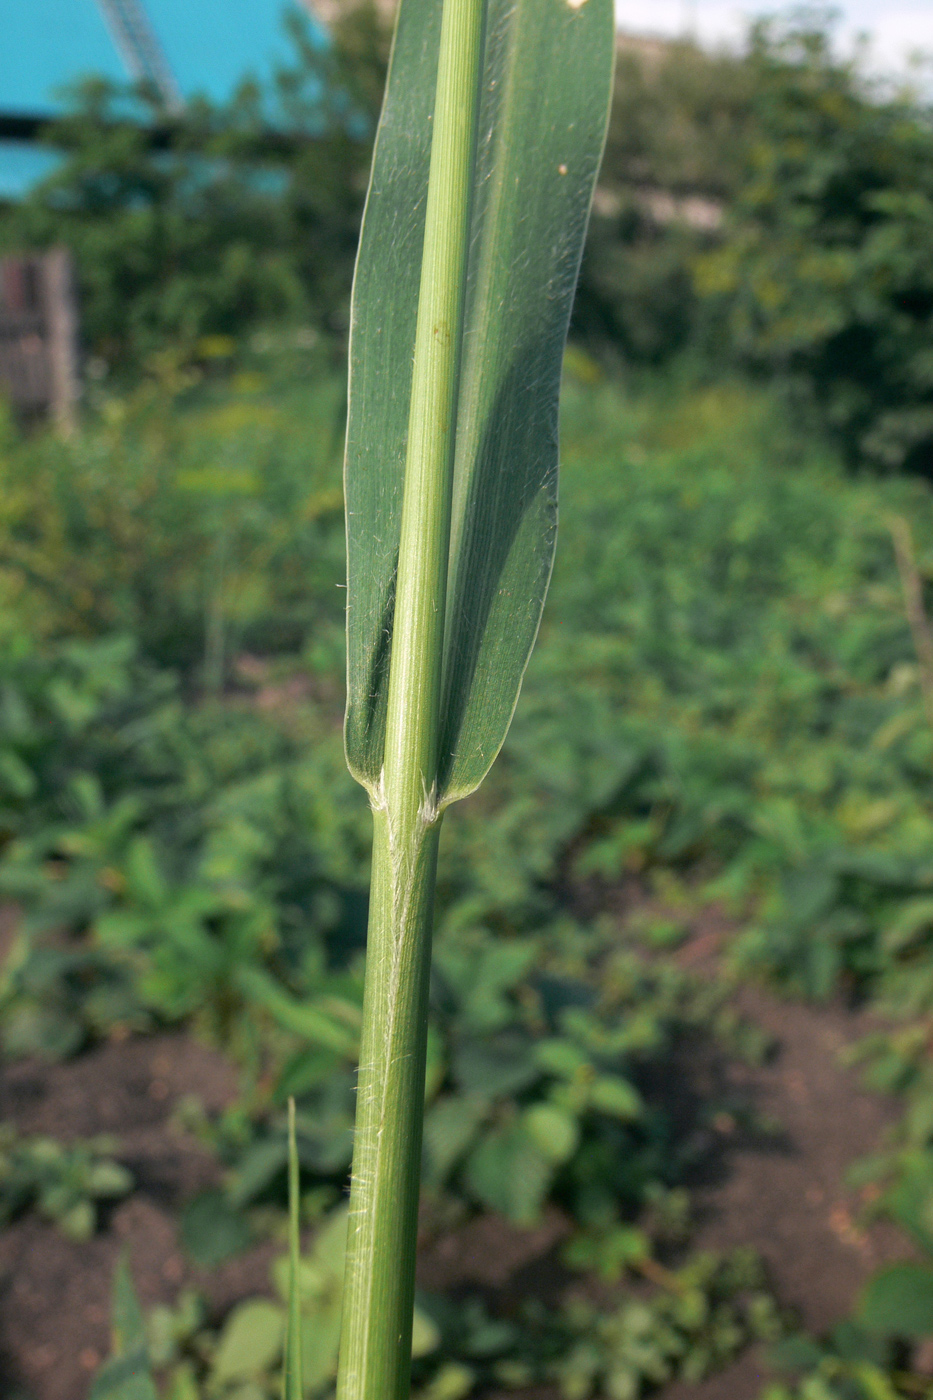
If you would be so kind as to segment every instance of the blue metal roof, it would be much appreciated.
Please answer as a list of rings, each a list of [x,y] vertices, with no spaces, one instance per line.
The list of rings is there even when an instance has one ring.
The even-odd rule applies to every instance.
[[[56,91],[90,74],[101,74],[120,82],[128,77],[96,0],[0,0],[0,110],[44,111],[54,104]],[[288,57],[289,50],[281,24],[286,7],[282,0],[145,0],[149,20],[185,96],[203,93],[218,100],[229,96],[240,79],[250,72],[261,77]]]
[[[27,192],[32,185],[51,172],[57,163],[57,158],[53,152],[22,142],[10,140],[0,140],[0,200],[17,199]]]
[[[62,90],[91,75],[101,75],[121,83],[130,78],[95,0],[0,0],[0,112],[48,113],[62,108]],[[266,77],[291,56],[283,25],[288,0],[144,0],[150,22],[185,97],[202,94],[219,101],[230,96],[244,76]],[[0,143],[0,197],[18,195],[49,168],[50,154],[6,141]]]

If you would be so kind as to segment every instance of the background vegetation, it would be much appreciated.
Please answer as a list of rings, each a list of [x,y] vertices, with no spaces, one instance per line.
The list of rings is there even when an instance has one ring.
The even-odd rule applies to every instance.
[[[610,135],[575,314],[575,332],[596,352],[632,366],[662,366],[685,354],[778,379],[811,404],[851,461],[929,473],[933,438],[929,341],[933,132],[926,107],[913,91],[870,80],[860,59],[842,60],[818,10],[755,25],[741,54],[710,54],[688,43],[622,42]],[[157,365],[222,360],[247,338],[260,345],[320,335],[339,344],[345,334],[355,243],[387,57],[388,37],[373,8],[353,7],[324,40],[294,19],[290,27],[295,59],[266,91],[248,82],[227,107],[198,102],[169,120],[149,96],[93,82],[74,94],[74,111],[47,131],[66,159],[26,200],[0,216],[0,246],[39,245],[66,238],[79,259],[84,334],[96,374],[114,374],[121,382]]]
[[[414,1377],[425,1400],[551,1384],[567,1397],[632,1397],[677,1376],[695,1380],[762,1339],[790,1373],[774,1395],[885,1397],[927,1393],[922,1342],[933,1333],[933,1086],[929,1058],[933,963],[933,645],[922,606],[933,570],[931,283],[933,132],[918,99],[873,88],[858,66],[835,58],[824,28],[772,24],[755,29],[742,56],[710,56],[688,45],[622,47],[615,112],[565,371],[561,545],[552,593],[510,740],[486,788],[449,817],[458,834],[442,854],[425,1147],[425,1214],[429,1236],[494,1212],[524,1230],[561,1219],[560,1288],[541,1298],[427,1294],[419,1304]],[[324,46],[295,31],[296,65],[269,94],[246,88],[234,104],[140,127],[121,93],[94,86],[51,135],[68,153],[58,172],[0,220],[6,246],[67,240],[78,254],[89,376],[84,428],[67,444],[3,419],[0,451],[0,895],[17,913],[0,983],[0,1034],[8,1063],[34,1056],[57,1066],[106,1044],[156,1033],[200,1038],[236,1065],[240,1095],[223,1113],[188,1102],[184,1119],[218,1163],[216,1184],[175,1203],[185,1256],[209,1268],[283,1232],[285,1098],[297,1095],[307,1226],[308,1387],[326,1395],[333,1369],[368,877],[367,816],[343,765],[342,353],[354,246],[386,40],[371,12],[357,11]],[[920,1254],[874,1279],[854,1316],[827,1339],[800,1339],[753,1258],[693,1256],[689,1190],[721,1104],[713,1094],[687,1114],[669,1092],[689,1056],[755,1059],[766,1040],[732,1010],[730,987],[756,977],[792,996],[873,1006],[888,1018],[859,1051],[869,1076],[904,1108],[887,1153],[863,1166],[877,1209],[904,1226]],[[164,1395],[254,1400],[276,1393],[283,1313],[274,1286],[220,1310],[186,1292],[141,1323],[121,1273],[115,1354],[92,1393],[113,1396],[145,1349]],[[0,1141],[0,1218],[39,1214],[87,1240],[134,1184],[117,1142],[59,1142],[13,1131]],[[711,911],[727,931],[716,981],[689,973],[675,954]]]

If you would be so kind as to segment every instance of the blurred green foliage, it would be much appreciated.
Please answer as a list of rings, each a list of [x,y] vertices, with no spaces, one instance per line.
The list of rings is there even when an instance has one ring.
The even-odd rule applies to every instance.
[[[785,1325],[763,1284],[761,1265],[745,1250],[723,1259],[702,1254],[649,1295],[600,1306],[579,1295],[549,1314],[531,1302],[520,1317],[509,1321],[492,1319],[479,1295],[451,1302],[433,1295],[421,1295],[416,1302],[412,1351],[415,1400],[458,1400],[496,1385],[510,1390],[549,1381],[565,1400],[585,1400],[598,1395],[630,1400],[673,1378],[696,1382],[728,1362],[749,1342],[776,1340]],[[207,1323],[203,1302],[192,1292],[183,1293],[175,1307],[156,1306],[138,1333],[137,1356],[143,1355],[149,1396],[154,1388],[152,1374],[164,1379],[159,1391],[165,1400],[272,1400],[280,1394],[287,1277],[284,1256],[271,1269],[278,1301],[263,1297],[244,1299],[229,1313],[219,1331]],[[338,1346],[347,1214],[343,1207],[327,1216],[301,1261],[305,1394],[316,1400],[332,1395]],[[139,1374],[123,1380],[119,1345],[96,1379],[91,1400],[135,1400]],[[118,1270],[113,1308],[117,1316],[129,1279]]]
[[[933,748],[886,515],[913,520],[921,576],[929,569],[930,497],[921,482],[851,482],[818,437],[789,424],[779,397],[734,383],[647,387],[625,398],[567,361],[562,546],[551,599],[509,745],[486,790],[454,814],[440,872],[438,995],[451,1022],[496,1036],[501,1012],[549,939],[563,974],[587,978],[586,940],[562,933],[568,890],[599,890],[633,876],[655,891],[675,932],[699,901],[716,899],[753,917],[735,955],[818,997],[840,986],[887,996],[920,1014],[927,1007],[931,822],[923,779]],[[29,938],[93,931],[87,952],[130,961],[148,1013],[173,1018],[210,1004],[216,1024],[248,994],[287,1028],[295,1016],[255,978],[248,989],[235,968],[250,958],[305,995],[323,974],[312,946],[359,950],[365,889],[365,814],[341,771],[341,524],[336,390],[319,381],[306,418],[297,384],[253,375],[224,396],[209,382],[114,400],[96,426],[66,446],[41,437],[7,442],[0,463],[6,525],[0,538],[0,590],[6,597],[0,744],[5,844],[0,885],[23,905]],[[477,992],[489,935],[515,940],[488,988]],[[210,649],[216,617],[223,618],[223,644]],[[227,541],[222,570],[213,549],[217,534]],[[190,958],[204,980],[180,976]]]
[[[873,1334],[851,1318],[840,1322],[821,1343],[804,1335],[789,1336],[772,1349],[769,1359],[773,1368],[787,1377],[767,1385],[762,1392],[761,1400],[902,1400],[906,1396],[927,1394],[929,1379],[906,1368],[903,1350],[889,1337]]]
[[[22,1137],[8,1124],[0,1127],[0,1223],[5,1224],[28,1208],[33,1208],[42,1216],[56,1222],[67,1238],[79,1242],[86,1241],[94,1232],[97,1221],[97,1202],[122,1197],[132,1190],[133,1178],[129,1171],[112,1157],[116,1145],[111,1138],[99,1138],[63,1144],[50,1137],[40,1136]]]
[[[572,1223],[565,1264],[612,1281],[653,1268],[690,1228],[682,1184],[715,1137],[716,1104],[687,1109],[661,1091],[689,1045],[755,1051],[718,993],[671,964],[702,910],[738,929],[727,951],[734,967],[775,977],[797,994],[883,999],[904,1024],[865,1047],[872,1075],[908,1096],[904,1152],[882,1163],[890,1192],[910,1177],[914,1215],[927,1219],[933,1179],[919,1168],[933,1148],[933,1095],[924,1052],[933,962],[928,777],[933,745],[888,517],[910,519],[920,585],[933,574],[933,501],[922,479],[854,480],[806,420],[789,421],[782,395],[736,380],[648,379],[624,393],[578,350],[568,357],[565,388],[562,545],[546,617],[509,742],[484,791],[451,815],[440,870],[425,1143],[426,1206],[442,1221],[494,1209],[524,1225],[556,1206]],[[190,369],[103,402],[98,418],[68,444],[6,430],[0,450],[0,595],[0,892],[20,913],[0,984],[0,1029],[7,1054],[69,1055],[110,1034],[186,1024],[223,1046],[243,1066],[243,1098],[216,1119],[188,1104],[184,1120],[222,1160],[224,1184],[189,1203],[180,1225],[185,1249],[210,1266],[281,1221],[286,1155],[284,1100],[294,1093],[309,1219],[336,1205],[348,1168],[366,907],[368,819],[343,765],[339,391],[325,364],[303,352],[224,384]],[[743,1311],[701,1312],[684,1342],[674,1292],[649,1310],[567,1316],[559,1354],[538,1350],[553,1332],[529,1319],[481,1366],[452,1321],[419,1383],[436,1389],[551,1375],[574,1354],[566,1393],[586,1395],[616,1375],[626,1394],[729,1354],[759,1326]],[[215,1339],[177,1352],[204,1379],[218,1334],[200,1319],[188,1331]]]
[[[263,90],[249,80],[224,107],[198,99],[168,118],[155,94],[93,79],[73,91],[71,112],[48,126],[47,139],[66,159],[20,204],[6,207],[0,219],[0,243],[7,248],[68,243],[78,262],[84,343],[97,359],[97,373],[108,367],[123,380],[151,362],[221,359],[233,350],[233,337],[265,329],[265,341],[309,340],[316,333],[344,332],[347,324],[350,280],[388,51],[387,34],[374,9],[362,7],[334,26],[328,38],[293,12],[287,22],[294,60]]]
[[[740,53],[708,53],[687,41],[622,40],[611,124],[574,315],[574,335],[598,356],[635,368],[687,359],[720,369],[724,363],[749,368],[783,385],[838,437],[849,461],[933,473],[933,371],[930,359],[933,134],[925,101],[914,91],[869,79],[863,55],[843,57],[829,18],[816,10],[753,25]],[[346,11],[329,35],[292,23],[293,60],[264,91],[248,84],[225,108],[197,102],[169,121],[146,98],[95,82],[75,94],[73,110],[47,133],[67,159],[21,204],[0,210],[0,247],[69,243],[80,269],[83,332],[92,371],[129,383],[143,373],[162,375],[194,362],[221,372],[246,355],[345,338],[353,257],[388,50],[388,36],[375,8],[363,3]]]
[[[621,49],[611,127],[576,312],[576,327],[594,343],[608,339],[629,362],[662,362],[685,350],[706,363],[732,361],[783,383],[816,408],[851,460],[883,467],[933,473],[933,385],[928,348],[931,310],[931,181],[933,141],[927,106],[916,90],[869,78],[863,52],[843,58],[830,21],[818,11],[797,11],[752,26],[742,55],[707,54],[688,43],[627,42]]]
[[[929,272],[933,232],[933,139],[926,111],[911,91],[890,94],[880,82],[870,83],[860,62],[838,59],[829,32],[770,23],[754,29],[748,61],[754,80],[755,123],[741,180],[729,204],[722,242],[698,263],[699,290],[718,299],[734,349],[765,370],[795,376],[811,387],[827,422],[838,432],[850,456],[889,469],[933,470],[933,369],[929,351],[933,290]]]
[[[302,352],[284,360],[292,366],[286,384],[270,396],[269,377],[247,367],[216,389],[190,373],[174,373],[136,390],[128,399],[106,398],[94,430],[65,446],[46,435],[33,436],[2,457],[3,503],[0,507],[0,587],[14,634],[25,622],[32,636],[84,638],[122,631],[135,637],[142,659],[183,670],[210,690],[221,685],[232,654],[285,652],[342,647],[343,503],[339,472],[345,402],[343,384],[318,354]]]

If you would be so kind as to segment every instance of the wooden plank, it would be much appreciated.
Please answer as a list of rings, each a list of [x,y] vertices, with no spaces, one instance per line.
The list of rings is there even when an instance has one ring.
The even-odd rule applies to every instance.
[[[53,419],[61,432],[69,436],[77,427],[77,411],[80,389],[78,353],[78,321],[73,262],[70,251],[64,246],[51,249],[43,258],[43,274],[47,336],[46,342],[49,371],[49,406]]]
[[[69,249],[59,246],[44,253],[12,255],[0,259],[0,386],[18,412],[31,416],[48,412],[62,433],[70,434],[76,426],[80,388],[77,305],[73,261]]]

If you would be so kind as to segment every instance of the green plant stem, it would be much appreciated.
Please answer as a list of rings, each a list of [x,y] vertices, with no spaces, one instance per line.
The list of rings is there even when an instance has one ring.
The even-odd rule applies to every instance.
[[[431,934],[440,815],[436,798],[439,720],[457,402],[486,0],[444,0],[412,381],[391,662],[384,766],[374,804],[374,846],[367,965],[337,1400],[405,1400],[410,1390],[411,1341]]]
[[[485,0],[444,0],[423,254],[415,342],[390,675],[384,769],[384,794],[391,821],[406,833],[433,816],[456,427],[470,214],[470,195],[475,154]]]
[[[402,1400],[409,1395],[416,1234],[424,1095],[426,1027],[432,913],[439,828],[436,824],[425,834],[412,870],[406,910],[400,917],[386,814],[375,814],[370,926],[352,1179],[337,1400]]]

